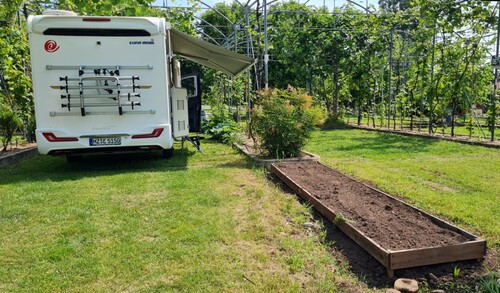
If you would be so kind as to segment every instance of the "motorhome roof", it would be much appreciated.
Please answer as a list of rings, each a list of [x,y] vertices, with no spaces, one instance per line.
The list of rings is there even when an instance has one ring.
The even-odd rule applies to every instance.
[[[76,29],[83,28],[116,29],[126,29],[145,30],[151,35],[165,34],[165,27],[164,20],[160,18],[148,17],[117,17],[81,16],[55,15],[38,15],[36,16],[31,16],[28,22],[28,31],[34,33],[43,34],[47,29],[62,28],[72,28]]]
[[[230,75],[236,75],[242,72],[254,63],[254,59],[215,45],[172,28],[170,23],[166,22],[164,18],[144,17],[115,17],[52,15],[39,15],[28,17],[28,31],[31,33],[55,35],[73,35],[77,32],[83,30],[80,35],[85,36],[93,35],[87,29],[94,31],[100,31],[100,36],[118,36],[117,31],[121,30],[120,36],[152,36],[160,34],[165,35],[169,30],[171,34],[173,53],[184,57],[188,59]],[[143,31],[139,34],[138,35],[138,31]],[[128,30],[134,32],[125,32]]]

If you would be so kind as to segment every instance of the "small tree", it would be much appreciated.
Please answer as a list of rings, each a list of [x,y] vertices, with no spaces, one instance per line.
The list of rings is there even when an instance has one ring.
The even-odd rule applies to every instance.
[[[261,148],[269,155],[281,158],[296,157],[300,155],[302,149],[305,145],[315,127],[316,122],[315,108],[312,106],[313,98],[303,90],[295,89],[290,86],[285,90],[276,89],[261,91],[259,99],[256,104],[252,125],[253,133],[256,134],[261,144]]]
[[[2,151],[6,151],[9,144],[10,143],[15,132],[21,125],[21,121],[17,115],[9,108],[1,105],[0,110],[0,135],[2,142],[3,147]]]
[[[486,118],[488,128],[491,134],[491,141],[494,141],[495,133],[495,129],[496,119],[499,112],[500,114],[500,105],[497,104],[499,103],[494,103],[490,105],[487,112],[487,120]]]

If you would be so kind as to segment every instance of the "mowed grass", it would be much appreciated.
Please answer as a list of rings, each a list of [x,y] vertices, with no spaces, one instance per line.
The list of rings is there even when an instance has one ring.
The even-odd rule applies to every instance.
[[[306,149],[320,155],[322,162],[357,178],[376,185],[388,193],[406,198],[420,208],[442,217],[486,239],[490,248],[500,252],[500,150],[431,139],[401,136],[402,135],[352,129],[344,130],[316,131]]]
[[[206,155],[196,153],[190,145],[183,150],[177,149],[175,157],[168,161],[155,157],[90,158],[78,163],[68,164],[63,157],[37,156],[13,166],[0,170],[0,292],[168,292],[173,291],[196,292],[328,292],[357,291],[360,286],[349,274],[346,265],[338,263],[323,242],[324,233],[305,229],[303,223],[311,220],[311,210],[298,202],[295,196],[284,193],[268,181],[262,171],[249,169],[244,158],[228,146],[207,141],[202,144]]]

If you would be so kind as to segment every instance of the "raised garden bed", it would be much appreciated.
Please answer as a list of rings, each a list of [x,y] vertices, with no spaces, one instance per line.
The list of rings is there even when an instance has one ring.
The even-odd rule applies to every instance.
[[[270,168],[271,164],[285,161],[288,162],[298,163],[301,162],[317,162],[320,160],[320,156],[310,153],[306,152],[302,152],[302,156],[294,158],[278,159],[270,157],[262,156],[258,150],[253,145],[249,139],[246,144],[234,144],[235,147],[239,149],[242,153],[252,160],[257,167],[265,167],[268,169]]]
[[[352,239],[385,267],[389,278],[393,276],[394,270],[441,263],[473,259],[482,259],[486,251],[486,241],[383,192],[318,163],[277,163],[271,165],[271,171],[327,218],[334,222],[336,226]]]
[[[36,144],[28,144],[30,145],[26,145],[19,147],[21,148],[12,149],[5,152],[0,152],[0,168],[6,167],[16,163],[22,160],[27,159],[37,154],[38,152],[37,147],[36,149]]]

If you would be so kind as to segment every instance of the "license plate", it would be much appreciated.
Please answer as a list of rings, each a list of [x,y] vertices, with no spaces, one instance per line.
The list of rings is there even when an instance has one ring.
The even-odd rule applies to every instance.
[[[89,141],[89,145],[92,146],[102,146],[117,145],[121,145],[121,138],[119,137],[115,138],[90,138]]]

